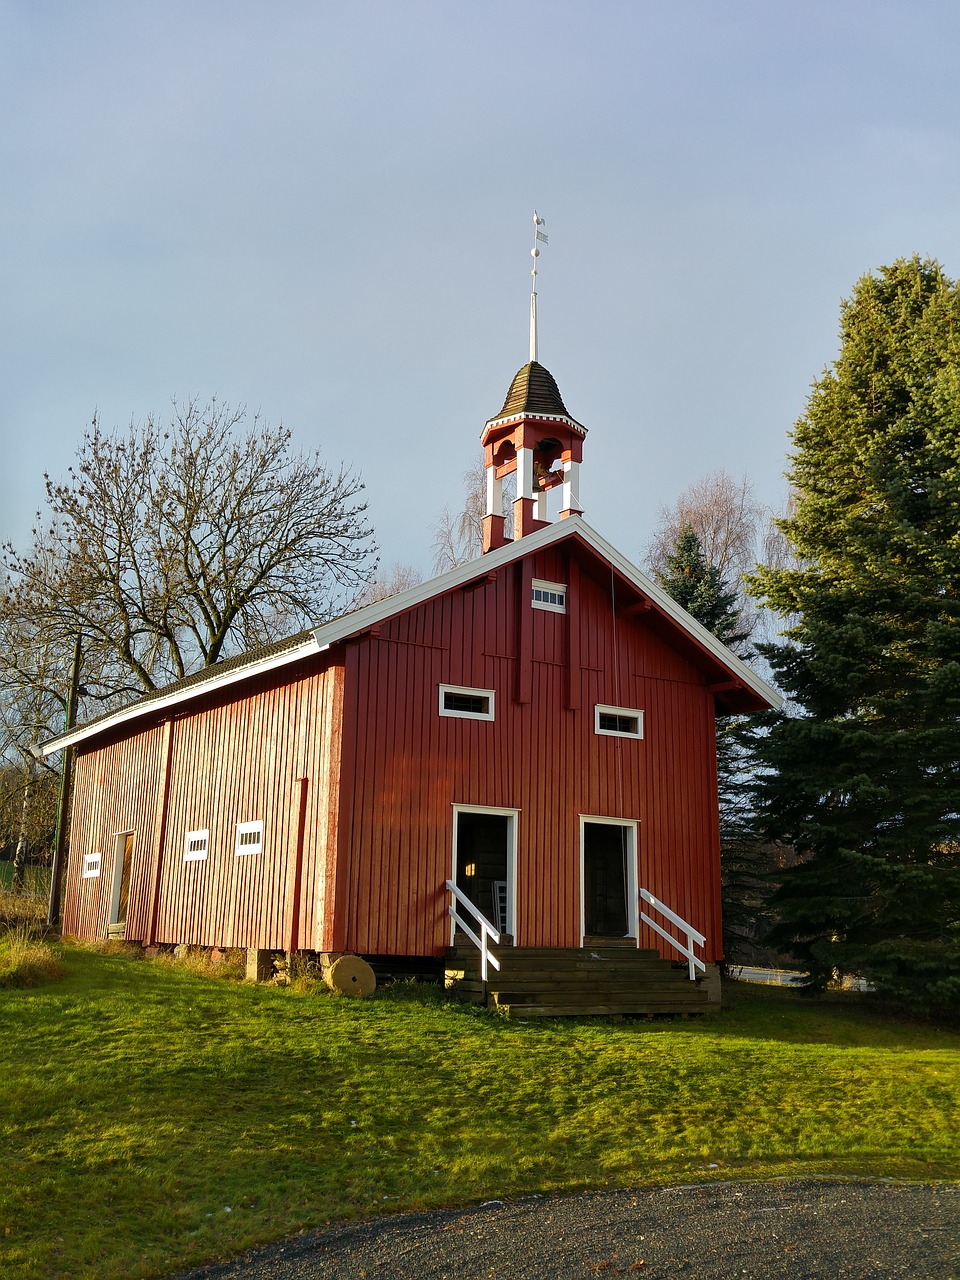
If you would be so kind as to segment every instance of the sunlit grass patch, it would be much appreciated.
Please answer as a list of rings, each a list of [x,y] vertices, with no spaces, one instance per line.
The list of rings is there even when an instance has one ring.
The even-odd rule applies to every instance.
[[[244,951],[235,949],[224,953],[216,952],[209,948],[197,947],[180,947],[162,951],[155,962],[203,977],[214,977],[232,981],[240,981],[244,979],[246,962]]]
[[[41,937],[38,928],[22,925],[15,928],[9,928],[0,932],[0,988],[31,987],[63,976],[64,970],[57,949]]]
[[[612,1024],[588,1020],[507,1022],[483,1010],[449,1003],[438,989],[404,982],[385,985],[368,1001],[336,996],[308,969],[285,989],[214,980],[185,968],[68,947],[64,981],[28,992],[0,992],[0,1131],[8,1154],[0,1164],[0,1272],[33,1280],[113,1280],[164,1275],[329,1221],[401,1208],[425,1208],[542,1191],[801,1174],[956,1178],[960,1172],[960,1036],[876,1015],[854,998],[814,1002],[787,991],[733,989],[731,1009],[719,1018]]]

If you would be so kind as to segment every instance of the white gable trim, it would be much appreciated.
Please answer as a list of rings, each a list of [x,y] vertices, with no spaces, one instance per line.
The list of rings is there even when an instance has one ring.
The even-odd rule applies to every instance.
[[[145,700],[141,699],[87,726],[81,726],[42,745],[40,749],[45,757],[94,735],[104,732],[124,723],[159,710],[164,710],[201,696],[210,690],[223,688],[315,654],[319,651],[313,638],[297,646],[246,665],[242,665],[220,675]]]
[[[777,710],[785,700],[774,688],[738,658],[709,631],[696,621],[667,593],[633,565],[577,514],[561,519],[426,582],[372,604],[317,628],[313,633],[322,649],[421,604],[434,597],[502,567],[526,555],[575,534],[673,621],[707,651],[740,682]]]
[[[156,713],[322,652],[337,643],[376,626],[435,597],[495,571],[535,551],[576,535],[655,605],[715,659],[736,680],[777,710],[784,704],[782,696],[687,613],[666,592],[635,567],[579,516],[572,514],[423,583],[360,608],[312,630],[312,640],[218,675],[132,704],[87,726],[81,726],[46,743],[40,748],[45,756],[139,718]]]

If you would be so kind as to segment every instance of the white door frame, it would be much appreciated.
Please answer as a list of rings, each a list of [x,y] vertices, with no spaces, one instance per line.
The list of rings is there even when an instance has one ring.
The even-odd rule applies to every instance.
[[[507,933],[513,936],[516,945],[516,907],[518,828],[519,809],[453,803],[452,880],[456,884],[457,880],[459,815],[470,813],[495,816],[507,817]],[[450,921],[451,946],[454,940],[455,924],[451,916]]]
[[[626,879],[625,889],[627,914],[627,932],[625,936],[634,940],[639,947],[639,921],[638,836],[639,820],[580,814],[580,827],[579,891],[580,895],[580,946],[584,945],[585,931],[585,829],[587,824],[601,824],[621,827],[628,831]]]
[[[122,880],[125,848],[127,838],[136,835],[132,830],[115,833],[114,840],[113,869],[108,923],[112,925],[118,923],[119,902]],[[132,874],[132,851],[131,853],[131,876]]]

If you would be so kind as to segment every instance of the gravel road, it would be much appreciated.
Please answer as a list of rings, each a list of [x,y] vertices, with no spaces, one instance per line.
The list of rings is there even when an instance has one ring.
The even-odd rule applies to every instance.
[[[904,1184],[888,1182],[785,1180],[765,1183],[719,1183],[654,1190],[598,1192],[568,1197],[534,1197],[504,1202],[495,1201],[463,1210],[388,1216],[305,1235],[170,1280],[581,1280],[628,1275],[668,1280],[829,1280],[960,1280],[960,1184]]]

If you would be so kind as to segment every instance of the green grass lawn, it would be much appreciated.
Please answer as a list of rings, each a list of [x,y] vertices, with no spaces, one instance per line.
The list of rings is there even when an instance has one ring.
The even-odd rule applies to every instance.
[[[0,1275],[35,1280],[162,1276],[299,1230],[358,1215],[576,1188],[815,1174],[955,1179],[960,1175],[960,1035],[885,1018],[846,999],[814,1003],[786,990],[740,987],[720,1018],[614,1024],[585,1021],[507,1022],[413,986],[388,987],[367,1002],[272,987],[249,987],[118,955],[64,948],[65,978],[32,989],[0,990],[0,1130]]]

